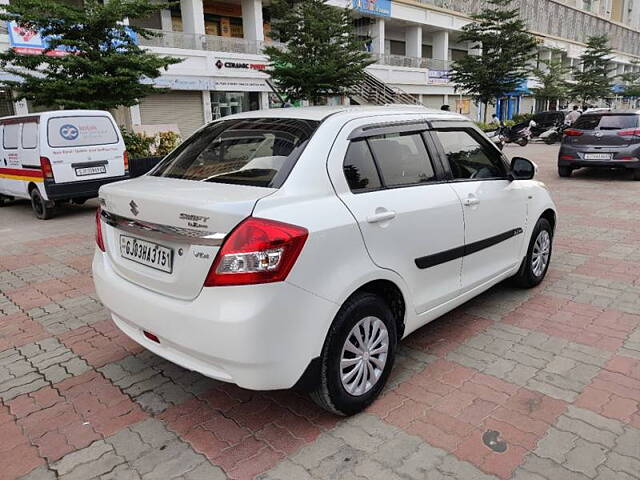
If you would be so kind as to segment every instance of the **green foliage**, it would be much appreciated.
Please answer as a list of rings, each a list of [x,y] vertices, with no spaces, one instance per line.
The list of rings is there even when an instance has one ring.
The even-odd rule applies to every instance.
[[[478,122],[474,122],[478,128],[479,128],[484,132],[492,131],[496,130],[499,126],[495,123]],[[503,122],[504,126],[505,126],[509,127],[514,125],[519,122],[514,121],[515,117],[514,115],[514,119],[510,120],[507,120]]]
[[[620,75],[620,79],[625,83],[625,87],[622,95],[626,97],[640,97],[640,71],[638,72],[628,72]],[[640,61],[636,60],[631,62],[634,67],[640,66]]]
[[[161,70],[182,60],[177,58],[157,56],[139,47],[130,36],[127,29],[146,39],[152,35],[151,31],[135,26],[126,27],[122,22],[126,19],[142,18],[168,5],[150,0],[84,0],[84,8],[76,8],[61,0],[12,0],[9,5],[3,5],[0,20],[17,20],[21,27],[39,31],[43,36],[52,36],[49,48],[54,49],[63,44],[73,52],[63,57],[48,56],[44,53],[36,55],[21,55],[11,49],[0,53],[0,65],[4,71],[21,77],[22,81],[3,81],[4,85],[11,87],[16,93],[18,98],[24,98],[40,106],[54,105],[68,109],[73,108],[106,109],[137,104],[141,98],[158,91],[152,85],[139,83],[142,77],[152,79],[160,76]]]
[[[143,133],[138,133],[130,131],[123,126],[120,127],[120,128],[127,151],[130,158],[140,158],[153,156],[151,150],[155,142],[155,137],[147,135]]]
[[[587,104],[591,100],[596,100],[611,96],[611,77],[609,76],[615,68],[610,66],[609,59],[612,53],[612,49],[609,45],[607,36],[593,36],[588,38],[586,51],[580,56],[580,63],[583,69],[575,68],[574,73],[574,77],[575,83],[571,86],[570,93],[572,97],[578,100],[583,104]]]
[[[172,131],[167,131],[165,132],[161,132],[156,136],[157,140],[157,145],[155,150],[155,154],[159,156],[165,156],[169,153],[179,145],[181,141],[180,136],[176,133]]]
[[[533,117],[533,113],[519,113],[521,114],[517,114],[513,115],[512,119],[515,125],[516,124],[525,122],[529,122]]]
[[[533,70],[533,74],[541,85],[531,89],[535,97],[550,102],[564,99],[569,95],[570,85],[566,78],[571,68],[565,65],[561,59],[552,58],[550,59],[541,61],[545,68],[537,68]]]
[[[514,90],[526,79],[530,71],[528,63],[535,55],[537,43],[534,36],[527,32],[525,23],[519,18],[519,10],[510,7],[512,0],[488,0],[487,5],[482,11],[472,16],[472,22],[464,26],[457,42],[469,42],[470,48],[474,50],[482,49],[480,55],[467,55],[454,62],[451,78],[460,90],[470,94],[485,104],[494,103],[497,99]],[[487,112],[485,108],[484,118],[486,122]]]
[[[269,57],[270,65],[267,71],[272,77],[279,90],[291,101],[308,100],[315,104],[326,95],[346,95],[364,76],[364,68],[375,61],[363,48],[363,42],[356,37],[351,15],[349,9],[339,9],[329,5],[326,0],[274,0],[272,7],[273,16],[271,36],[276,40],[288,43],[285,49],[272,46],[265,49],[265,54]]]

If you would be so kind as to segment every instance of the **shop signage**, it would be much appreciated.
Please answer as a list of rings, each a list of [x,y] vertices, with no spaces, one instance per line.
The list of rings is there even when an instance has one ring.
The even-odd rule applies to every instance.
[[[230,69],[255,70],[261,71],[266,69],[266,64],[256,63],[252,63],[237,61],[223,61],[219,59],[213,64],[219,69],[227,68]]]
[[[193,91],[212,90],[216,90],[216,83],[213,79],[201,77],[169,76],[162,76],[152,80],[144,79],[142,83],[151,83],[155,86],[161,88],[167,88],[173,90],[189,90]]]
[[[390,17],[391,13],[391,0],[352,0],[352,5],[353,9],[360,12],[369,14],[377,16]]]
[[[10,47],[14,49],[16,53],[28,55],[38,55],[42,54],[44,50],[48,48],[51,37],[42,36],[40,32],[28,29],[18,25],[16,21],[8,21],[7,25]],[[62,45],[54,49],[47,52],[46,56],[57,57],[64,56],[72,53],[74,51]],[[135,32],[127,27],[126,32],[128,36],[132,39],[134,43],[137,43],[137,36]],[[114,46],[117,47],[122,44],[114,41]]]
[[[428,69],[428,84],[446,84],[450,83],[450,76],[449,78],[450,70],[436,70]]]

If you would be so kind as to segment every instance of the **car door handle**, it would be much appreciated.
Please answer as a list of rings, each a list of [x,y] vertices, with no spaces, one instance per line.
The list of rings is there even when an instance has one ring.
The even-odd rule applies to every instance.
[[[367,223],[377,223],[386,221],[391,220],[396,217],[396,211],[384,210],[383,211],[377,212],[367,217]]]
[[[466,206],[474,206],[479,204],[480,202],[480,200],[478,198],[474,197],[468,197],[463,201],[463,205]]]

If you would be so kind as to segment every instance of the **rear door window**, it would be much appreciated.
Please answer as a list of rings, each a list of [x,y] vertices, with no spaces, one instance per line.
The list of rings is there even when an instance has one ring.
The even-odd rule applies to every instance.
[[[118,134],[114,125],[110,118],[105,116],[78,116],[76,117],[55,117],[48,120],[47,134],[49,145],[54,148],[65,147],[76,147],[105,145],[117,143],[119,140]]]
[[[584,114],[578,118],[574,126],[575,129],[584,130],[592,130],[596,129],[603,130],[617,130],[637,127],[638,123],[637,116],[633,114],[625,115],[612,115]]]
[[[198,181],[278,188],[281,185],[319,124],[317,121],[285,118],[226,120],[214,123],[198,131],[165,158],[161,164],[150,174],[156,176]]]
[[[370,150],[366,140],[362,139],[350,143],[345,158],[343,166],[345,177],[352,192],[356,193],[374,190],[381,188],[381,182]]]
[[[394,187],[418,184],[435,180],[436,175],[424,142],[420,133],[392,133],[384,135],[369,137],[368,141],[386,187]]]
[[[20,141],[20,136],[21,124],[16,123],[12,124],[8,124],[4,126],[3,139],[3,145],[5,149],[17,149]]]

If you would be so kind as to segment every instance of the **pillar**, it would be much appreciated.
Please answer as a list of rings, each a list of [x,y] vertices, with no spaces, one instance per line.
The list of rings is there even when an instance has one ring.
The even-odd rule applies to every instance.
[[[380,55],[385,55],[385,20],[381,18],[377,18],[375,24],[371,25],[371,32],[372,44],[371,49],[372,53]]]
[[[138,104],[130,107],[129,106],[132,127],[133,126],[142,124],[141,119],[141,115],[140,108],[139,104]]]
[[[181,0],[180,3],[183,31],[184,33],[203,34],[205,33],[205,27],[203,7],[203,0]]]
[[[263,19],[262,10],[262,0],[241,0],[243,27],[244,38],[248,40],[260,42],[264,41]]]
[[[171,31],[173,30],[172,23],[171,10],[169,9],[163,9],[160,11],[161,23],[161,29],[164,31]]]
[[[432,33],[433,49],[433,58],[435,59],[447,61],[449,60],[449,32],[445,30],[440,31]]]
[[[422,58],[422,29],[421,25],[416,25],[414,26],[407,26],[405,32],[406,56],[411,57]]]
[[[202,94],[203,108],[204,116],[203,120],[205,125],[209,123],[213,120],[211,97],[210,91],[205,90],[201,92]]]

